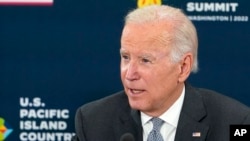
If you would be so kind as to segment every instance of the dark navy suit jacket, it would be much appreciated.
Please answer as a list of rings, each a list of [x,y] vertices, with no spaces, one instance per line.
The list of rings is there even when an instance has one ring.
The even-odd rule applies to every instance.
[[[229,141],[229,127],[233,124],[250,124],[250,108],[232,99],[210,90],[205,89],[195,88],[189,85],[186,85],[185,96],[184,101],[179,120],[175,137],[175,141]],[[84,105],[78,109],[75,117],[76,135],[72,139],[72,141],[120,141],[121,136],[126,133],[131,133],[135,137],[135,141],[142,141],[142,128],[139,111],[131,109],[128,102],[128,99],[124,91],[122,91],[107,97]],[[198,136],[193,136],[193,133],[198,133]]]

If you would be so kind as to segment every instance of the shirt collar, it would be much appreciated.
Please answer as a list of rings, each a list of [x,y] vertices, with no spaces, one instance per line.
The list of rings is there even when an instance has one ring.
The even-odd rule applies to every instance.
[[[159,118],[163,120],[169,124],[175,127],[177,127],[178,122],[179,118],[183,103],[185,94],[185,87],[184,85],[182,92],[180,96],[170,108],[162,114]],[[142,125],[143,125],[149,122],[149,121],[152,117],[145,114],[146,113],[141,112],[141,117]]]

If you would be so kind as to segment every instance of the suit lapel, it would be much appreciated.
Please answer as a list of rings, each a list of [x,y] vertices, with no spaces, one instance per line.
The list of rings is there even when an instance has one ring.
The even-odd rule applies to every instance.
[[[132,133],[136,141],[142,141],[142,128],[141,123],[140,112],[138,110],[134,110],[130,108],[127,97],[124,93],[124,98],[123,102],[125,103],[120,103],[123,105],[121,110],[120,117],[120,122],[121,124],[116,126],[116,131],[120,130],[118,134],[119,134],[118,138],[124,134],[127,133]]]
[[[141,121],[140,112],[137,110],[133,110],[132,108],[131,113],[131,115],[133,119],[133,120],[136,124],[136,129],[137,129],[136,133],[135,138],[136,141],[143,141],[142,131],[143,132]]]
[[[186,84],[185,95],[185,96],[182,110],[180,116],[177,128],[175,139],[175,141],[205,141],[209,128],[208,126],[201,123],[200,121],[206,116],[206,112],[205,108],[203,104],[203,101],[200,94],[195,91],[191,86],[187,85]]]

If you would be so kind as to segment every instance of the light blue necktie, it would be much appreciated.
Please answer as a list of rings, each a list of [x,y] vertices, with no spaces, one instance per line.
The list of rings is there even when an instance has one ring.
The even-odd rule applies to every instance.
[[[153,128],[149,134],[148,137],[147,141],[164,141],[162,136],[160,132],[160,129],[162,125],[164,122],[164,121],[159,118],[152,118],[151,120],[153,124]]]

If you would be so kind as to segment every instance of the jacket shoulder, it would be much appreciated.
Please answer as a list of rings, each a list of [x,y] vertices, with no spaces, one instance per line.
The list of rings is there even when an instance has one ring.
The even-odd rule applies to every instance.
[[[128,105],[128,102],[126,94],[125,95],[124,91],[119,91],[121,92],[118,92],[100,99],[87,103],[83,105],[79,108],[78,109],[79,112],[87,116],[97,116],[108,115],[116,112],[125,106]]]
[[[212,90],[201,88],[195,88],[197,93],[199,93],[201,96],[209,117],[209,113],[211,115],[215,114],[217,118],[222,117],[225,122],[229,122],[237,124],[240,124],[240,122],[244,122],[248,118],[249,121],[250,117],[250,108],[244,104],[235,99]]]

